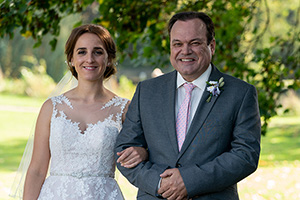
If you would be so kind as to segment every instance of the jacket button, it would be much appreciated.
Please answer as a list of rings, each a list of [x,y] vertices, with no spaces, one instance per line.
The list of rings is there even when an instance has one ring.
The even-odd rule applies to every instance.
[[[178,163],[176,166],[178,168],[182,167],[181,164]]]

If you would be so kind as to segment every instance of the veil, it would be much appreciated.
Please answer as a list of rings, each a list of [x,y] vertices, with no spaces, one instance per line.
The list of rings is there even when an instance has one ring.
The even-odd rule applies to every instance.
[[[29,138],[26,145],[20,164],[13,182],[9,196],[10,196],[16,199],[22,199],[23,195],[23,189],[27,170],[29,166],[31,160],[33,148],[34,132],[34,127],[36,126],[33,126],[30,133]],[[64,76],[58,83],[55,88],[49,96],[48,99],[54,96],[57,96],[64,93],[65,92],[74,88],[78,85],[78,81],[77,80],[72,74],[69,70],[68,71]]]

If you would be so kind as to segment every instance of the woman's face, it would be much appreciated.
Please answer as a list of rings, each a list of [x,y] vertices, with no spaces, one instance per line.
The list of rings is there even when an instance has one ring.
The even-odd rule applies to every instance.
[[[106,68],[108,64],[108,55],[103,43],[97,35],[92,33],[85,33],[79,37],[75,45],[73,52],[73,57],[71,60],[73,66],[75,66],[75,69],[78,74],[78,80],[82,79],[86,80],[91,81],[103,80],[104,73]]]

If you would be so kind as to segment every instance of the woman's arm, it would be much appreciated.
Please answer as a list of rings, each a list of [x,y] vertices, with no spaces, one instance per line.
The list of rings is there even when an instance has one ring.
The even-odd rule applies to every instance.
[[[50,131],[50,123],[52,112],[52,107],[53,109],[52,103],[49,98],[43,105],[40,111],[36,124],[34,140],[33,152],[32,157],[26,176],[25,183],[24,187],[23,200],[30,200],[37,199],[39,195],[41,188],[47,174],[48,167],[50,158],[49,139]]]
[[[143,161],[149,160],[148,159],[148,153],[146,149],[142,147],[129,147],[124,150],[120,152],[116,153],[119,157],[117,161],[117,162],[121,164],[121,166],[128,168],[132,168],[134,167]]]

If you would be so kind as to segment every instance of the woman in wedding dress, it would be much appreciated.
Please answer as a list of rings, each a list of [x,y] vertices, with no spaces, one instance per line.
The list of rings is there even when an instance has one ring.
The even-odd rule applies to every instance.
[[[53,97],[45,101],[40,111],[36,124],[32,157],[25,180],[23,199],[70,200],[116,200],[123,199],[121,191],[114,178],[115,167],[114,150],[115,141],[124,120],[129,100],[119,97],[103,86],[103,82],[116,72],[114,61],[116,54],[116,46],[109,33],[106,29],[98,25],[83,25],[73,30],[66,44],[65,49],[69,68],[73,75],[78,81],[78,86],[58,96]],[[126,149],[128,156],[123,162],[123,166],[133,167],[147,158],[147,153],[145,149],[138,147]],[[46,179],[49,163],[50,165],[50,174]]]

